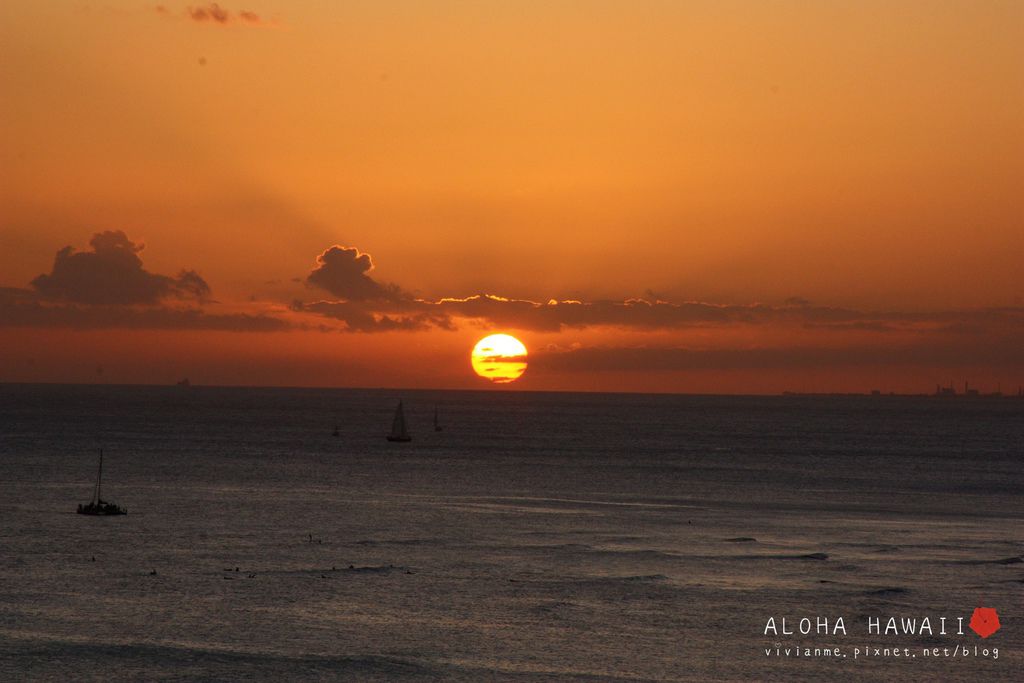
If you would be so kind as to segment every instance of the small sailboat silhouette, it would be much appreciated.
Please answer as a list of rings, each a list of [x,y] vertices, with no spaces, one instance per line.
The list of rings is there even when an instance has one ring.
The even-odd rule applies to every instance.
[[[402,401],[399,401],[394,415],[391,432],[386,437],[388,441],[395,442],[409,442],[413,439],[408,432],[406,426],[403,405]]]
[[[93,499],[86,505],[79,504],[77,510],[78,514],[95,515],[127,515],[127,510],[113,503],[102,501],[101,494],[102,466],[103,462],[103,452],[100,448],[99,455],[99,463],[97,481],[95,486]]]
[[[433,422],[434,431],[439,432],[443,431],[443,426],[439,423],[438,409],[435,404],[435,409],[434,413]]]

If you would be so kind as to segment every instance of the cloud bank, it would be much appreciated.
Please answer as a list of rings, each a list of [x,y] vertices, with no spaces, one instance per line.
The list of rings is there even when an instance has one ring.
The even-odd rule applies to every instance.
[[[323,297],[309,302],[293,301],[288,311],[254,302],[237,304],[229,313],[212,301],[210,285],[196,271],[184,269],[174,276],[147,271],[140,255],[144,248],[121,231],[96,232],[85,251],[66,246],[57,252],[51,271],[34,278],[28,288],[0,287],[0,327],[99,329],[176,329],[269,332],[292,329],[359,334],[490,329],[551,334],[597,329],[629,333],[631,346],[565,345],[537,349],[531,356],[532,368],[566,373],[603,371],[664,372],[709,369],[805,369],[863,366],[890,367],[920,365],[943,367],[974,365],[1024,370],[1024,306],[938,311],[868,311],[816,304],[797,296],[777,305],[754,303],[743,305],[693,301],[671,302],[656,294],[618,300],[526,300],[485,293],[466,296],[418,297],[400,285],[378,278],[372,256],[352,246],[332,245],[318,255],[309,273],[295,281]],[[678,337],[642,335],[678,331]],[[696,348],[694,339],[712,340]],[[686,335],[687,330],[701,331],[701,335]]]
[[[89,251],[77,251],[69,245],[57,252],[50,272],[39,275],[31,281],[30,288],[0,287],[0,327],[20,327],[92,329],[193,329],[264,332],[291,329],[295,325],[279,317],[262,313],[211,313],[204,307],[210,304],[211,288],[195,270],[182,270],[175,277],[145,270],[140,255],[144,245],[133,241],[122,231],[106,231],[92,235]]]
[[[273,332],[295,328],[292,323],[273,315],[240,313],[211,313],[197,307],[175,308],[160,306],[145,307],[116,305],[92,306],[73,304],[52,304],[41,300],[33,291],[0,287],[0,327],[65,328],[86,330],[103,329],[211,330],[246,332]]]
[[[144,246],[131,241],[123,231],[107,231],[94,235],[90,241],[91,251],[77,252],[69,245],[57,252],[51,272],[39,275],[30,284],[43,298],[89,304],[154,304],[168,298],[204,300],[210,295],[210,288],[203,278],[191,270],[183,270],[175,277],[150,273],[144,269],[139,254]]]
[[[927,344],[848,346],[837,348],[826,348],[807,345],[778,346],[757,348],[614,347],[558,348],[542,349],[530,356],[531,367],[561,372],[664,372],[714,370],[815,369],[873,366],[878,367],[915,367],[958,366],[969,364],[1024,370],[1024,354],[1021,350],[1020,336],[987,338],[983,340],[945,337],[928,340]]]
[[[457,329],[460,323],[469,322],[478,326],[547,333],[603,327],[640,331],[680,330],[705,327],[784,325],[822,332],[862,332],[878,334],[914,332],[986,333],[994,328],[1024,328],[1024,308],[1007,307],[957,311],[862,311],[843,307],[816,305],[801,297],[791,297],[781,305],[754,303],[743,305],[691,301],[675,303],[656,298],[627,298],[620,300],[561,300],[535,301],[482,293],[461,297],[449,296],[436,299],[417,298],[397,284],[379,281],[371,275],[375,267],[372,257],[354,247],[334,245],[318,256],[314,270],[304,279],[308,285],[337,297],[308,303],[295,301],[292,308],[345,322],[351,332],[371,332],[396,330]]]
[[[864,311],[842,307],[818,305],[796,295],[777,305],[754,303],[746,305],[666,301],[651,292],[648,297],[590,301],[568,300],[531,301],[483,293],[463,297],[417,298],[396,284],[375,280],[373,257],[353,247],[334,246],[322,253],[305,283],[338,298],[292,304],[295,310],[340,321],[349,333],[412,332],[434,329],[455,330],[467,325],[480,328],[547,333],[603,328],[639,333],[703,330],[738,331],[756,329],[785,330],[786,343],[764,341],[761,346],[736,348],[739,337],[720,336],[712,348],[689,348],[661,340],[661,346],[578,347],[541,349],[531,357],[531,366],[558,372],[628,371],[659,372],[729,369],[749,370],[779,368],[802,370],[836,367],[955,366],[974,364],[1024,369],[1024,307],[937,311]]]

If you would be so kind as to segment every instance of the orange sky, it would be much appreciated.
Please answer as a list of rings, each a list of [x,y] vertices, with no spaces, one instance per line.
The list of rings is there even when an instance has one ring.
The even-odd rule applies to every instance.
[[[222,16],[203,3],[91,2],[6,1],[0,11],[0,380],[168,382],[187,374],[196,383],[475,387],[467,352],[488,331],[511,331],[531,348],[531,368],[513,388],[686,391],[869,390],[925,391],[951,379],[1014,390],[1024,375],[1024,5],[1017,2],[418,2],[222,1]],[[118,254],[136,254],[140,267],[98,257],[73,260],[76,275],[52,269],[59,248],[90,254],[93,234],[123,230]],[[319,256],[336,244],[372,255],[372,271],[339,259],[319,285],[308,280]],[[100,301],[91,284],[130,276],[122,285],[153,292]],[[520,302],[442,303],[490,293]],[[182,270],[195,271],[204,291],[175,279]],[[581,301],[578,307],[547,308],[551,299]],[[630,299],[667,302],[658,308],[622,304]]]

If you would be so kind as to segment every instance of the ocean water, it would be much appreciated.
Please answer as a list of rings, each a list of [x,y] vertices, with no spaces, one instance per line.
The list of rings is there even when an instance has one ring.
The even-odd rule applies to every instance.
[[[0,677],[4,680],[462,680],[467,681],[1024,680],[1024,400],[879,397],[721,397],[366,390],[0,385]],[[76,504],[90,500],[99,446],[104,449],[104,497],[129,508],[127,517],[95,518],[74,514]],[[928,616],[933,635],[868,634],[868,620]],[[384,440],[397,399],[403,398],[414,442],[395,445]],[[1002,628],[984,640],[966,626],[976,606],[997,608]],[[801,617],[830,619],[829,634],[799,634]],[[841,656],[784,656],[793,647],[840,648]],[[445,429],[436,433],[430,425],[436,405]],[[874,648],[900,649],[901,655],[873,655]],[[780,635],[763,633],[772,616]],[[831,633],[840,616],[848,634]],[[782,617],[796,634],[781,635]]]

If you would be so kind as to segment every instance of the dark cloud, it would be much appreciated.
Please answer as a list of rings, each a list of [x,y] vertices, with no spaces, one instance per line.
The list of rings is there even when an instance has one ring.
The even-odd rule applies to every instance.
[[[210,295],[210,289],[205,280],[194,271],[184,270],[174,277],[151,273],[143,268],[139,255],[144,245],[133,243],[123,231],[108,231],[95,234],[90,241],[91,251],[76,252],[73,247],[67,246],[57,252],[51,272],[37,276],[30,284],[45,299],[87,304],[110,305],[155,304],[167,298],[204,300]]]
[[[313,313],[343,322],[345,326],[344,331],[355,332],[421,331],[432,328],[452,329],[450,320],[444,317],[427,313],[400,314],[373,312],[360,303],[346,302],[319,301],[310,303],[294,302],[293,310]]]
[[[530,356],[531,367],[558,372],[578,372],[625,371],[658,372],[716,370],[811,369],[853,367],[936,367],[985,366],[1024,369],[1024,335],[1013,336],[998,335],[968,344],[945,338],[934,338],[922,343],[899,346],[861,346],[838,348],[809,347],[696,349],[664,347],[597,347],[566,349],[541,349]]]
[[[56,303],[43,299],[37,292],[12,288],[0,288],[0,327],[66,328],[79,329],[182,329],[251,332],[268,332],[292,329],[294,325],[285,320],[268,315],[235,313],[225,314],[210,313],[198,308],[174,308],[162,306],[88,305],[72,303]]]
[[[309,285],[317,287],[347,302],[373,301],[394,302],[411,298],[396,285],[379,283],[367,274],[375,268],[371,256],[366,253],[361,253],[357,248],[334,245],[319,255],[316,260],[317,266],[308,276],[306,281]]]
[[[230,19],[230,14],[216,3],[209,3],[209,4],[193,7],[187,9],[188,14],[193,20],[202,22],[205,21],[212,21],[221,24],[226,24]]]
[[[885,333],[896,332],[927,333],[945,331],[963,333],[1009,328],[1024,329],[1024,308],[1005,307],[967,310],[910,312],[902,311],[861,311],[840,307],[804,305],[771,306],[763,304],[727,305],[699,302],[676,303],[638,299],[586,302],[552,300],[546,303],[510,299],[489,295],[478,295],[462,299],[442,299],[436,302],[417,301],[425,310],[433,310],[449,317],[474,319],[486,325],[542,332],[557,332],[568,328],[609,327],[650,331],[738,325],[791,325],[812,329]]]
[[[804,305],[775,307],[763,304],[727,305],[704,302],[674,303],[660,300],[628,299],[621,301],[606,301],[550,300],[546,303],[506,298],[493,295],[475,295],[467,298],[447,298],[432,302],[420,300],[416,302],[425,310],[432,310],[450,317],[474,319],[486,325],[542,332],[556,332],[561,330],[603,326],[645,330],[665,330],[728,325],[755,325],[773,323],[800,324],[810,326],[860,326],[865,329],[886,327],[879,321],[887,319],[887,314],[871,314],[838,307]]]
[[[224,26],[234,23],[246,24],[252,26],[266,25],[266,21],[258,14],[250,10],[239,10],[233,13],[229,10],[224,8],[217,3],[207,3],[199,5],[188,6],[180,16],[195,22]],[[174,13],[164,5],[157,5],[154,9],[158,14],[170,18],[175,17]]]
[[[804,325],[807,329],[814,329],[845,332],[850,331],[891,332],[896,332],[903,329],[897,326],[878,321],[852,321],[854,322],[832,323],[823,323],[809,322]]]
[[[428,324],[454,330],[454,319],[469,319],[483,325],[541,332],[555,332],[568,328],[576,329],[604,326],[651,330],[732,324],[752,324],[789,319],[798,322],[838,322],[856,319],[856,312],[830,308],[802,309],[797,312],[788,308],[774,308],[758,304],[743,306],[690,302],[677,304],[661,301],[651,302],[643,299],[585,302],[575,300],[539,302],[482,294],[461,298],[445,298],[434,301],[413,298],[394,285],[376,291],[372,288],[382,286],[367,278],[368,282],[359,282],[350,271],[347,278],[350,283],[347,299],[341,292],[344,288],[337,285],[334,292],[352,305],[343,308],[347,313],[357,309],[381,313],[419,315]],[[306,309],[336,317],[337,309],[323,305],[331,302],[320,302],[319,307]],[[369,293],[361,298],[355,297],[361,292]]]
[[[551,300],[545,303],[505,298],[493,295],[477,295],[465,298],[447,298],[428,304],[451,316],[476,319],[490,325],[545,332],[555,332],[567,328],[579,329],[596,326],[610,326],[652,330],[735,323],[756,323],[789,315],[786,311],[757,304],[747,306],[721,305],[698,302],[673,303],[640,299],[586,302],[574,300],[564,301]],[[828,318],[846,315],[838,310],[820,310],[817,315]]]
[[[0,287],[0,327],[20,327],[94,329],[181,329],[267,332],[306,327],[274,315],[232,312],[224,313],[211,312],[202,307],[209,304],[210,288],[203,278],[193,270],[184,270],[174,277],[148,272],[139,255],[144,246],[130,240],[123,231],[108,231],[95,234],[90,241],[91,250],[79,252],[69,246],[58,251],[51,272],[34,278],[29,289]]]
[[[345,322],[349,331],[420,330],[432,327],[453,330],[461,320],[487,327],[543,332],[594,327],[609,327],[646,331],[746,325],[788,325],[810,330],[876,333],[958,334],[987,333],[1003,327],[1024,328],[1024,308],[996,308],[961,311],[916,312],[900,311],[860,311],[841,307],[817,305],[802,297],[790,297],[780,307],[757,303],[745,305],[692,302],[673,303],[650,290],[647,298],[612,301],[551,300],[542,302],[486,294],[430,300],[415,297],[395,284],[379,282],[370,276],[374,266],[371,256],[355,248],[335,245],[318,256],[317,267],[307,278],[307,283],[331,293],[342,301],[321,301],[310,304],[297,303],[294,308]]]

